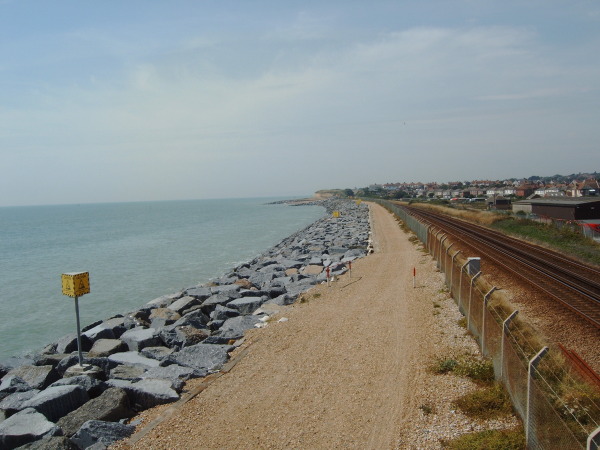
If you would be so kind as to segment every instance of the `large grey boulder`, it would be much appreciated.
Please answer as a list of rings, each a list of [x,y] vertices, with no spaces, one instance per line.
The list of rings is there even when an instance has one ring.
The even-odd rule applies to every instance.
[[[84,388],[78,385],[69,385],[65,386],[60,386],[50,387],[39,393],[34,397],[22,404],[24,408],[32,408],[45,415],[48,420],[55,422],[60,418],[72,411],[76,409],[89,400],[89,397]]]
[[[256,272],[248,278],[251,283],[259,288],[262,288],[270,283],[270,281],[277,277],[278,272],[267,272],[269,273]]]
[[[226,320],[216,334],[221,337],[230,339],[234,340],[243,337],[245,331],[249,329],[254,328],[256,324],[260,322],[259,317],[257,316],[238,316]]]
[[[134,416],[134,412],[130,407],[129,399],[126,392],[119,388],[112,387],[108,389],[98,397],[89,401],[80,407],[60,419],[57,424],[63,431],[66,436],[71,436],[76,433],[83,424],[89,420],[96,420],[109,421],[113,422]]]
[[[207,330],[198,329],[190,326],[177,326],[176,325],[164,327],[160,332],[160,336],[163,342],[170,347],[179,349],[188,346],[198,344],[209,336],[210,332]]]
[[[160,364],[157,360],[149,358],[143,356],[139,353],[135,351],[116,353],[108,357],[109,361],[115,363],[115,365],[120,364],[136,366],[138,365],[149,368],[152,367],[156,367]]]
[[[257,309],[269,298],[265,296],[263,297],[243,297],[239,299],[234,300],[227,304],[228,308],[232,308],[237,310],[244,315],[253,313]]]
[[[159,329],[151,328],[136,327],[125,332],[120,338],[124,342],[125,342],[131,351],[138,351],[146,347],[157,346],[163,344],[159,336]]]
[[[141,410],[150,408],[162,404],[170,403],[178,400],[179,396],[169,380],[159,379],[142,379],[141,381],[133,382],[115,379],[111,379],[106,382],[112,386],[117,387],[126,391],[131,403],[135,409]]]
[[[168,306],[167,308],[181,315],[182,315],[188,310],[194,306],[201,304],[201,300],[195,297],[190,296],[186,296],[177,300]]]
[[[240,315],[240,313],[237,309],[233,309],[222,305],[217,305],[213,311],[211,312],[210,316],[213,321],[226,320],[230,318],[235,317]]]
[[[110,369],[116,365],[116,363],[112,363],[105,357],[88,357],[87,354],[84,354],[84,365],[91,365],[99,367],[106,374]],[[56,367],[57,372],[63,376],[67,371],[70,367],[79,364],[78,354],[74,353],[64,358]]]
[[[175,386],[177,391],[180,391],[177,387],[178,383],[192,378],[196,378],[204,376],[202,371],[198,371],[194,368],[181,366],[177,364],[172,364],[165,367],[158,367],[147,370],[142,376],[142,378],[167,379]]]
[[[5,375],[0,384],[0,399],[2,399],[13,393],[18,392],[23,392],[33,389],[23,379],[17,376],[13,375]]]
[[[18,450],[80,450],[78,446],[75,444],[68,438],[64,436],[50,436],[24,445],[18,448]]]
[[[201,329],[206,328],[206,324],[210,321],[209,317],[200,309],[198,309],[191,312],[187,313],[173,324],[179,326],[191,326],[195,328]]]
[[[211,287],[211,294],[224,294],[228,296],[233,299],[241,297],[239,293],[241,286],[237,284],[226,284],[228,285],[223,285]]]
[[[280,261],[280,264],[286,269],[294,268],[297,269],[301,268],[304,264],[302,262],[297,260],[284,259]]]
[[[110,375],[110,379],[119,379],[133,381],[139,381],[146,369],[140,366],[119,365],[111,370]]]
[[[89,357],[107,357],[115,353],[123,352],[128,350],[128,346],[122,340],[118,339],[98,339],[93,345],[87,355]]]
[[[43,389],[53,382],[60,378],[59,374],[54,369],[52,365],[39,366],[29,365],[25,365],[11,370],[7,375],[7,377],[14,376],[18,377],[27,383],[31,388],[38,389]]]
[[[150,301],[146,305],[146,307],[153,308],[163,308],[167,306],[177,299],[181,297],[181,293],[173,293],[175,294],[170,294],[159,297]]]
[[[79,375],[77,376],[63,378],[53,383],[48,387],[62,386],[73,385],[77,385],[83,387],[88,394],[89,398],[93,398],[98,396],[107,388],[104,382],[91,376],[83,375]]]
[[[39,440],[46,436],[52,436],[60,434],[60,428],[50,421],[42,414],[31,408],[27,408],[17,413],[0,423],[0,448],[5,449],[13,449],[33,441]]]
[[[35,356],[34,359],[34,365],[39,366],[44,366],[49,365],[55,368],[64,357],[68,356],[68,354],[59,354],[55,353],[51,354],[46,354],[42,353]]]
[[[9,395],[0,401],[0,409],[3,413],[5,418],[9,417],[21,410],[24,409],[23,404],[27,401],[36,396],[40,391],[36,389],[23,392],[16,392]]]
[[[225,305],[234,299],[224,294],[215,294],[210,297],[204,301],[201,305],[203,311],[207,312],[213,309],[218,305]]]
[[[270,300],[269,300],[263,304],[263,306],[267,304],[273,304],[282,306],[287,305],[294,303],[296,297],[293,296],[286,293]]]
[[[84,332],[83,335],[87,337],[92,341],[95,341],[99,339],[116,339],[120,337],[127,329],[124,324],[125,320],[123,317],[116,317],[107,320]]]
[[[114,442],[127,438],[135,431],[135,427],[131,425],[127,425],[119,423],[91,420],[84,423],[82,426],[70,440],[83,449],[93,446],[95,444],[100,443],[107,447]]]
[[[155,308],[149,316],[149,320],[151,321],[151,327],[157,329],[174,323],[182,317],[178,312],[168,308]]]
[[[197,286],[188,289],[185,291],[185,295],[194,297],[202,301],[206,299],[212,295],[210,288],[201,286]]]
[[[67,354],[78,350],[77,337],[78,336],[74,333],[64,336],[57,341],[56,353]],[[81,334],[81,343],[82,349],[80,350],[87,352],[91,347],[93,343],[91,339],[84,334]]]
[[[182,349],[181,351],[174,353],[161,362],[161,366],[167,366],[171,364],[176,364],[187,367],[193,368],[204,374],[220,369],[224,363],[228,360],[228,354],[229,346],[209,344],[198,344]]]
[[[162,346],[158,346],[156,347],[147,347],[140,351],[141,355],[147,358],[154,359],[159,361],[165,358],[169,355],[173,353],[175,350],[168,347]]]

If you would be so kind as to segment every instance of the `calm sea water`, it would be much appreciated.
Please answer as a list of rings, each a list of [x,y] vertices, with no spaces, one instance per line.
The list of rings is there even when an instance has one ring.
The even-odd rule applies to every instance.
[[[76,331],[74,300],[61,294],[61,273],[89,271],[91,293],[79,298],[79,304],[82,327],[89,323],[133,310],[154,298],[205,282],[254,257],[296,231],[303,228],[324,215],[324,209],[317,206],[292,207],[283,205],[266,205],[275,199],[229,199],[209,200],[22,207],[0,207],[0,359],[38,349],[64,335]]]

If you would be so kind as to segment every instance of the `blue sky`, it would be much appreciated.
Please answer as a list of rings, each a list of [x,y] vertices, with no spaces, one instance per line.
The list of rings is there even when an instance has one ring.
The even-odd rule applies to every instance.
[[[309,195],[317,189],[358,187],[377,182],[493,179],[600,171],[600,3],[591,0],[455,1],[177,1],[64,1],[0,0],[0,206],[15,205],[202,198]]]

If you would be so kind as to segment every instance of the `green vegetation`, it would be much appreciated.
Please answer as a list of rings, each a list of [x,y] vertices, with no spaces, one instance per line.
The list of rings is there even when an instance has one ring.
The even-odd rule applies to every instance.
[[[436,374],[445,374],[453,371],[456,366],[458,365],[458,361],[451,357],[447,358],[438,359],[435,363],[431,368],[431,371]]]
[[[469,393],[453,401],[453,405],[469,417],[479,420],[484,420],[513,415],[513,407],[509,396],[501,383],[495,381],[492,361],[488,359],[481,359],[474,355],[464,355],[456,357],[439,358],[430,369],[435,373],[440,374],[452,373],[470,379],[480,386],[477,390]],[[523,429],[513,430],[492,430],[464,435],[454,440],[441,442],[445,448],[456,449],[524,449],[525,445]]]
[[[487,430],[482,432],[467,434],[453,440],[441,442],[444,447],[453,450],[521,450],[526,448],[524,436],[524,432],[522,428],[511,430]]]
[[[553,226],[540,223],[533,220],[509,217],[495,222],[490,226],[495,229],[511,235],[550,246],[562,252],[593,264],[600,265],[600,245],[567,227],[560,229]]]
[[[484,387],[463,396],[453,402],[453,404],[469,417],[481,420],[490,419],[509,415],[513,413],[512,405],[509,397],[501,383],[496,382],[488,386]]]
[[[492,360],[486,359],[481,359],[472,355],[462,355],[464,356],[442,358],[438,359],[431,368],[431,371],[436,374],[443,374],[451,372],[459,376],[469,378],[477,384],[490,384],[494,382],[494,373]]]

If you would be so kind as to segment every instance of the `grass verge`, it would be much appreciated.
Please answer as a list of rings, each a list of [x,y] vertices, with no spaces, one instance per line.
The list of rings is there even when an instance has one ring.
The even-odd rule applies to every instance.
[[[453,404],[469,417],[479,420],[486,420],[510,415],[514,412],[510,399],[503,386],[499,383],[495,382],[493,384],[464,395],[453,402]]]
[[[579,259],[596,265],[600,265],[600,244],[597,243],[572,230],[568,227],[559,228],[532,220],[515,218],[506,218],[495,222],[490,227],[505,233],[549,246],[559,251]]]
[[[480,432],[463,435],[458,438],[448,441],[442,441],[443,447],[452,450],[521,450],[526,448],[523,428],[510,430],[488,430]]]

